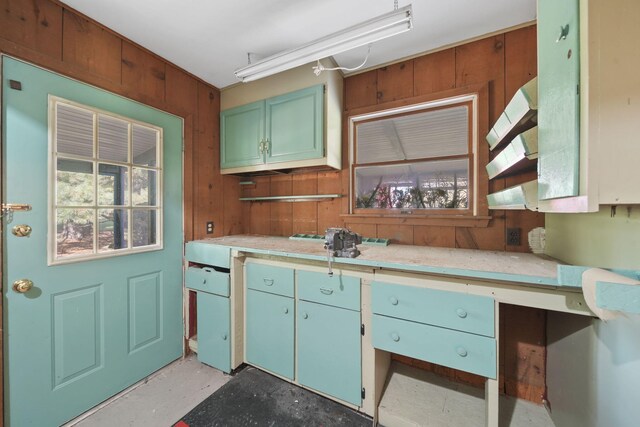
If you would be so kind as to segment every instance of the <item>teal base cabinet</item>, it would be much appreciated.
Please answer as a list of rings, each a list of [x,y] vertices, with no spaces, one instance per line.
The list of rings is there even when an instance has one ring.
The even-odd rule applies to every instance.
[[[298,368],[298,380],[300,384],[335,397],[358,406],[362,404],[361,385],[361,329],[360,312],[304,301],[298,301],[297,340]]]
[[[246,289],[246,310],[245,314],[246,328],[245,355],[246,362],[287,378],[294,379],[294,299],[292,298],[251,289]]]
[[[187,242],[185,250],[185,257],[189,264],[185,272],[185,287],[193,291],[197,291],[197,356],[199,361],[227,373],[231,372],[231,347],[232,343],[231,328],[230,276],[229,270],[230,264],[230,249],[198,242]]]
[[[231,371],[230,303],[228,298],[221,296],[204,292],[198,292],[197,299],[198,350],[197,355],[199,361],[227,373]]]

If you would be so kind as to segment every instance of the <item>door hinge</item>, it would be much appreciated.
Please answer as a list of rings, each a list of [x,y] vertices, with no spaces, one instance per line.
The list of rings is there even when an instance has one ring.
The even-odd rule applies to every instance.
[[[366,389],[363,387],[361,390],[361,397],[364,401],[366,394]]]
[[[361,335],[364,336],[365,334],[365,325],[363,324],[361,324]]]

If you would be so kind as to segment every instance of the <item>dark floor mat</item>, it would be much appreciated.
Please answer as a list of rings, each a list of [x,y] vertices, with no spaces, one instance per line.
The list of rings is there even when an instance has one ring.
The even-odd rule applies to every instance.
[[[235,375],[232,379],[187,414],[175,426],[204,427],[250,426],[254,427],[271,426],[308,426],[327,427],[332,426],[369,427],[373,424],[371,419],[335,402],[252,367],[247,367]]]

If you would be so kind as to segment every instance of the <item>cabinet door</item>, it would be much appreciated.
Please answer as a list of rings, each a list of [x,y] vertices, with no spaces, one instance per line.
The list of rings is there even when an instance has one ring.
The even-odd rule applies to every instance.
[[[538,196],[542,200],[579,195],[579,148],[580,143],[579,126],[580,111],[579,98],[579,17],[578,0],[538,0],[538,89],[539,95],[538,126],[539,148],[538,171]]]
[[[323,84],[266,100],[266,133],[269,145],[266,159],[267,163],[283,162],[319,158],[323,157],[324,89]]]
[[[257,165],[264,163],[264,155],[260,149],[260,142],[264,139],[265,107],[264,100],[220,112],[220,119],[221,136],[220,147],[221,169],[244,166]]]
[[[313,389],[330,395],[358,406],[361,406],[361,353],[360,312],[303,301],[298,301],[297,339],[298,361],[298,382]]]
[[[245,354],[247,363],[257,366],[290,379],[294,379],[294,303],[292,298],[276,295],[250,289],[246,291],[246,339]]]
[[[197,297],[197,322],[198,332],[197,336],[198,346],[197,356],[199,361],[228,373],[231,369],[230,305],[228,298],[204,292],[198,292]]]

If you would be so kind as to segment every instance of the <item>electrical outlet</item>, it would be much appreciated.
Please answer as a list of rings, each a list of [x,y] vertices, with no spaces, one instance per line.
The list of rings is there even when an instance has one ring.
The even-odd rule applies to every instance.
[[[208,221],[206,224],[206,234],[213,234],[214,226],[214,222],[212,221]]]
[[[521,243],[521,229],[519,228],[507,228],[506,240],[506,244],[509,246],[519,246]]]

